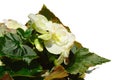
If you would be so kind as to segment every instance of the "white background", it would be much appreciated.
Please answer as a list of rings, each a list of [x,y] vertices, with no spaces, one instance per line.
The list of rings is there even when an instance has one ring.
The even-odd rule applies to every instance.
[[[76,40],[83,44],[83,46],[89,48],[91,52],[94,52],[104,57],[111,59],[111,62],[104,64],[100,66],[94,71],[90,74],[86,75],[86,80],[120,80],[119,71],[120,73],[120,56],[119,58],[120,50],[120,1],[118,0],[0,0],[0,21],[2,22],[3,19],[12,19],[16,20],[21,23],[24,24],[26,23],[28,19],[27,17],[29,13],[37,13],[41,8],[44,3],[56,16],[60,18],[60,19],[63,23],[64,24],[70,27],[71,31],[75,34],[76,38]]]

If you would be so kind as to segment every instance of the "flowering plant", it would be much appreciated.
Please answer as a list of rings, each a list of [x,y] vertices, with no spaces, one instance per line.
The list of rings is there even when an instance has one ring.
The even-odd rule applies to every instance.
[[[38,14],[29,14],[29,16],[27,16],[31,19],[25,24],[27,25],[23,25],[14,20],[9,19],[4,22],[5,23],[0,23],[0,76],[1,80],[84,80],[84,75],[88,72],[88,68],[91,67],[107,62],[111,61],[109,60],[89,51],[88,49],[82,46],[79,42],[75,41],[75,37],[67,26],[64,26],[58,18],[44,5],[42,9],[40,10]]]

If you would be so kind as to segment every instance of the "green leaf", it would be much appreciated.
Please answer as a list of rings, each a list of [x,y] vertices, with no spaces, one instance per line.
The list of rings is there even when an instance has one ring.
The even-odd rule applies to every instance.
[[[13,77],[23,76],[26,77],[35,77],[36,75],[40,75],[40,74],[43,70],[42,66],[38,63],[40,62],[34,62],[34,60],[29,64],[31,65],[27,65],[27,63],[21,60],[16,61],[18,60],[13,60],[9,58],[5,57],[7,58],[1,60],[6,64],[4,66],[0,66],[0,77],[1,77],[7,72],[8,73]]]
[[[29,38],[31,36],[33,29],[31,28],[29,28],[25,31],[24,36],[24,37]]]
[[[42,67],[40,66],[35,67],[37,68],[30,69],[26,68],[22,68],[22,69],[16,72],[14,72],[13,76],[15,77],[16,76],[20,76],[33,77],[37,74],[41,74],[39,73],[42,72]]]
[[[68,65],[67,70],[69,73],[74,74],[80,73],[81,74],[85,73],[89,67],[95,66],[106,62],[109,62],[110,60],[104,58],[99,56],[94,53],[88,52],[90,51],[86,48],[82,48],[78,49],[76,52],[75,50],[74,56],[72,60],[71,64]]]
[[[2,77],[4,75],[5,71],[4,67],[2,66],[0,66],[0,77]]]
[[[24,33],[25,33],[23,29],[19,28],[17,30],[17,36],[18,34],[20,38],[24,40],[25,40]]]
[[[0,67],[0,77],[3,77],[6,72],[8,73],[13,77],[23,76],[26,77],[35,77],[37,75],[41,75],[39,74],[43,71],[41,66],[40,65],[34,68],[28,68],[30,67],[26,68],[23,68],[17,71],[11,70],[6,68],[8,67],[4,66],[5,67],[1,66]]]
[[[75,41],[73,46],[71,50],[73,53],[76,53],[77,50],[83,47],[82,44],[78,43],[80,42]]]
[[[44,4],[42,8],[39,12],[39,14],[40,14],[44,15],[47,19],[57,23],[61,23],[61,21],[48,9]]]
[[[17,59],[24,60],[29,63],[30,63],[30,61],[34,59],[36,57],[37,57],[36,53],[34,52],[32,48],[25,44],[22,43],[24,43],[24,39],[23,41],[20,36],[16,34],[9,33],[5,35],[4,34],[4,38],[0,38],[0,42],[1,40],[5,41],[0,45],[2,47],[0,51],[0,52],[4,54],[4,56]]]
[[[32,28],[28,28],[25,32],[23,29],[19,28],[17,30],[17,36],[18,34],[21,38],[21,39],[25,40],[30,38],[33,30]]]

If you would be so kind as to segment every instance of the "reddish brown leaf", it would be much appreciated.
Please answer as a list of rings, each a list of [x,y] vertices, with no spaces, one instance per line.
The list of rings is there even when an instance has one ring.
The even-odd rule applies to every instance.
[[[67,75],[68,77],[68,74],[66,70],[65,70],[63,66],[59,65],[58,67],[57,65],[49,75],[45,77],[45,80],[52,80],[57,78],[57,79],[66,77]]]
[[[6,72],[2,78],[0,80],[15,80]]]

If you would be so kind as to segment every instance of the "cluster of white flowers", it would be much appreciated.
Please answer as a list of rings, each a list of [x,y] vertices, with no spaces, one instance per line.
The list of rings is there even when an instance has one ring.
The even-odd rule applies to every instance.
[[[60,55],[60,56],[58,60],[59,64],[60,63],[65,59],[63,58],[67,58],[69,55],[70,50],[72,46],[73,45],[75,40],[75,36],[70,32],[61,24],[55,23],[51,21],[48,21],[46,17],[42,15],[38,14],[34,15],[36,14],[29,14],[29,16],[28,16],[30,19],[32,23],[32,28],[38,32],[39,33],[41,34],[37,37],[43,40],[44,42],[45,47],[50,53],[58,55],[59,53]],[[8,28],[12,29],[23,28],[21,29],[25,30],[28,28],[24,26],[14,20],[7,20],[6,19],[5,24]],[[43,47],[39,42],[38,44],[38,39],[35,39],[35,43],[36,47],[39,51],[43,51]]]
[[[33,28],[38,32],[42,34],[43,35],[41,35],[38,37],[44,40],[44,42],[45,46],[48,51],[54,54],[59,54],[63,53],[65,57],[68,57],[68,52],[69,54],[70,49],[73,44],[75,40],[75,36],[71,33],[67,31],[67,29],[61,24],[51,22],[53,21],[48,21],[47,18],[42,15],[38,14],[37,15],[31,14],[30,13],[29,17],[33,24],[34,24]]]

